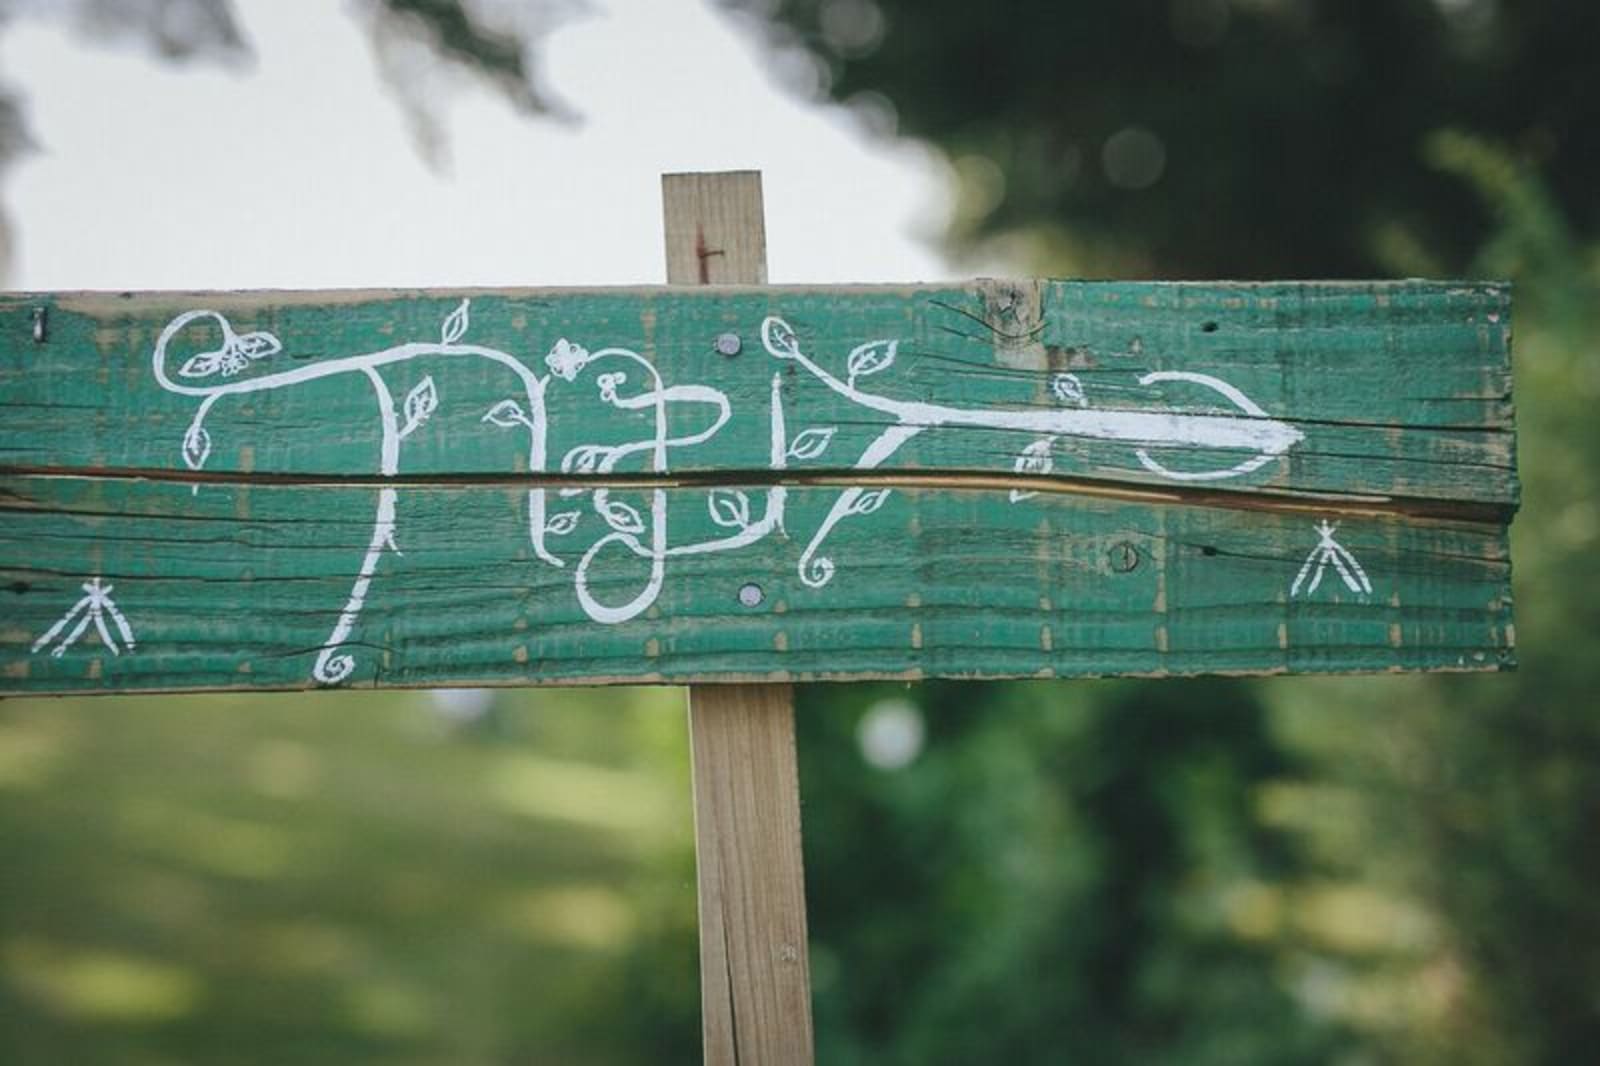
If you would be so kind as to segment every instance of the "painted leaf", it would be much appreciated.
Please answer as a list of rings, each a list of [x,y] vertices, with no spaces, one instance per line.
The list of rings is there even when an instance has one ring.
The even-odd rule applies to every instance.
[[[787,449],[787,457],[791,459],[806,460],[817,458],[825,451],[836,431],[836,427],[813,427],[805,430],[796,436]]]
[[[799,354],[799,345],[793,330],[784,320],[775,316],[770,316],[763,321],[761,329],[763,344],[772,355],[781,358],[793,358]]]
[[[558,536],[570,534],[576,527],[580,517],[580,511],[572,510],[550,516],[545,523],[544,529],[545,535]]]
[[[573,448],[564,457],[561,464],[562,473],[590,474],[595,472],[602,459],[611,450],[603,446],[593,445],[584,445]]]
[[[711,518],[717,525],[729,528],[745,529],[750,523],[750,503],[747,495],[743,491],[732,489],[714,489],[710,494],[708,500],[708,508]]]
[[[1054,443],[1054,437],[1045,437],[1032,442],[1020,452],[1014,463],[1014,471],[1019,474],[1049,474],[1053,468],[1052,450]],[[1014,503],[1037,495],[1036,491],[1012,489],[1009,494],[1010,501]]]
[[[1080,381],[1076,375],[1069,373],[1063,373],[1053,376],[1051,383],[1051,390],[1057,401],[1064,404],[1073,404],[1079,406],[1087,406],[1087,400]]]
[[[424,423],[437,408],[438,398],[433,379],[430,374],[409,391],[403,404],[405,420],[399,434],[402,439]]]
[[[213,374],[220,368],[223,351],[212,351],[193,356],[184,362],[179,369],[180,376],[187,377],[205,377]]]
[[[212,444],[209,434],[201,423],[196,422],[188,428],[183,439],[182,452],[184,461],[190,469],[199,470],[209,456]]]
[[[644,529],[644,522],[638,511],[628,504],[618,501],[607,501],[602,508],[602,516],[611,527],[619,532],[633,534],[643,533]]]
[[[852,383],[855,379],[880,372],[893,364],[898,349],[898,340],[880,340],[861,345],[851,351],[847,361],[848,376]]]
[[[881,508],[890,496],[892,490],[886,488],[863,492],[851,505],[849,513],[856,515],[868,515]]]
[[[483,415],[482,420],[504,428],[510,428],[517,425],[530,426],[530,421],[516,400],[508,398],[499,402]]]
[[[1052,449],[1055,441],[1055,437],[1044,437],[1030,443],[1019,454],[1014,464],[1014,472],[1021,474],[1049,474],[1053,468]]]
[[[275,354],[282,350],[282,345],[278,338],[270,332],[259,331],[244,334],[235,338],[232,347],[242,355],[252,360],[259,360]]]
[[[463,299],[458,307],[448,315],[443,324],[441,334],[442,343],[447,345],[457,343],[465,334],[469,326],[469,299]]]

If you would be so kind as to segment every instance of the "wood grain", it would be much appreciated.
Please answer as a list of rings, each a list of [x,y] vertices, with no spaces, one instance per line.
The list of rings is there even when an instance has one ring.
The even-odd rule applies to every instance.
[[[789,489],[789,538],[773,536],[740,551],[671,559],[658,603],[635,620],[602,627],[587,617],[575,595],[572,570],[581,539],[558,569],[534,557],[525,534],[526,492],[522,485],[401,489],[396,545],[381,561],[350,647],[358,666],[348,684],[366,686],[492,685],[950,677],[1163,675],[1499,668],[1512,662],[1510,568],[1503,526],[1392,516],[1344,516],[1335,536],[1362,562],[1375,592],[1358,596],[1329,570],[1315,594],[1290,597],[1291,581],[1317,543],[1316,514],[1140,503],[1046,492],[1013,504],[1004,490],[894,489],[877,512],[840,523],[827,544],[835,578],[814,590],[798,576],[806,533],[820,525],[840,489]],[[33,476],[0,478],[0,667],[6,692],[313,688],[312,664],[342,609],[371,534],[375,488],[208,483],[195,494],[189,482]],[[113,657],[91,633],[58,659],[29,647],[82,593],[78,585],[97,573],[107,579],[139,638],[137,653]],[[709,489],[668,489],[665,506],[677,538],[695,542],[725,534],[708,513]],[[593,591],[610,602],[624,602],[644,586],[649,568],[618,553]],[[648,490],[616,490],[613,498],[646,510]],[[739,602],[747,583],[762,590],[756,607]],[[764,487],[744,486],[756,509]]]
[[[773,378],[790,428],[838,427],[822,455],[789,464],[794,473],[849,470],[894,418],[851,401],[761,345],[762,320],[779,314],[819,366],[842,376],[854,348],[877,339],[897,342],[895,364],[861,383],[878,396],[975,410],[1049,412],[1068,407],[1051,389],[1059,374],[1075,376],[1087,411],[1241,413],[1213,390],[1179,379],[1140,384],[1152,374],[1205,374],[1226,382],[1305,437],[1285,455],[1247,476],[1185,485],[1238,496],[1478,502],[1507,515],[1517,502],[1509,359],[1510,306],[1504,286],[1425,283],[1111,283],[992,281],[946,286],[322,293],[11,294],[0,298],[0,471],[184,472],[183,443],[199,401],[162,390],[152,375],[152,353],[162,329],[182,312],[210,307],[239,331],[270,331],[283,347],[232,380],[317,365],[406,343],[435,341],[463,298],[472,300],[466,342],[502,351],[549,377],[548,354],[562,339],[594,351],[615,345],[637,352],[670,384],[713,383],[728,396],[733,416],[711,441],[671,450],[670,468],[679,474],[767,471]],[[548,460],[533,468],[516,432],[481,420],[497,403],[518,396],[517,379],[504,366],[482,358],[431,356],[383,367],[383,377],[398,398],[431,375],[440,405],[433,419],[404,443],[401,476],[451,478],[557,473],[574,448],[638,429],[598,400],[598,378],[626,367],[614,359],[596,361],[547,388]],[[212,445],[203,472],[271,476],[377,477],[380,432],[371,387],[358,371],[219,400],[207,420]],[[918,433],[878,468],[882,471],[1013,474],[1020,453],[1038,434],[948,423]],[[1146,470],[1130,444],[1063,432],[1052,470],[1026,476],[1172,489],[1184,486]],[[1230,466],[1241,454],[1151,446],[1151,457],[1183,472]],[[172,338],[171,362],[217,348],[217,324],[204,318]],[[738,357],[717,354],[715,340],[729,331],[742,340]],[[48,312],[48,343],[31,339],[36,309]],[[674,410],[675,425],[693,426],[698,415],[688,407]]]
[[[663,175],[664,239],[667,283],[674,286],[738,285],[766,285],[767,264],[762,181],[758,170],[708,173],[692,172]]]
[[[765,1064],[811,1066],[813,1056],[808,952],[792,686],[785,684],[691,685],[688,711],[693,768],[704,1060],[710,1066]],[[707,284],[713,275],[706,260],[715,256],[721,280],[758,283],[766,278],[764,214],[758,172],[665,175],[662,181],[669,284]],[[761,589],[758,582],[746,582],[740,590]]]
[[[949,286],[294,294],[14,294],[0,298],[0,690],[30,692],[313,687],[316,660],[335,643],[354,665],[345,685],[517,684],[1501,668],[1513,660],[1506,528],[1517,502],[1506,289],[1496,284],[1151,284],[988,281]],[[1152,472],[1138,453],[1185,474],[1237,463],[1238,450],[1169,448],[1067,434],[1049,444],[1050,469],[1018,464],[1040,434],[976,424],[923,426],[873,470],[853,469],[897,418],[851,399],[761,342],[764,317],[781,314],[820,368],[843,379],[860,344],[895,339],[894,363],[860,380],[874,396],[983,413],[1124,412],[1247,418],[1195,375],[1226,382],[1302,439],[1254,471],[1223,480],[1181,481]],[[249,382],[292,368],[322,368],[398,345],[439,342],[466,298],[460,343],[505,353],[508,362],[443,353],[216,399],[195,437],[200,398],[168,392],[154,380],[152,355],[163,328],[185,310],[214,309],[237,336],[269,331],[282,348],[214,381]],[[656,464],[638,454],[603,474],[585,456],[638,439],[649,417],[604,402],[607,375],[614,395],[633,398],[653,371],[669,386],[715,387],[730,405],[726,425]],[[649,608],[617,624],[598,624],[579,602],[578,570],[592,598],[616,605],[641,595],[651,568],[608,538],[619,515],[648,519],[659,504],[673,549]],[[100,576],[137,634],[138,650],[115,656],[91,627],[69,648],[36,645]],[[534,457],[524,428],[487,419],[520,395],[518,370],[546,381],[547,441]],[[1318,548],[1324,519],[1370,579],[1370,592],[1326,565],[1315,591],[1292,582]],[[398,418],[426,383],[435,406],[386,462],[377,396],[387,394]],[[736,551],[688,553],[763,513],[782,489],[782,526]],[[622,344],[640,361],[596,359],[563,378],[546,357],[564,339],[593,353]],[[205,319],[172,335],[173,361],[222,350],[218,320]],[[832,430],[820,452],[771,461],[777,411],[789,444]],[[705,431],[707,403],[681,402],[667,415],[674,438]],[[364,606],[344,637],[332,639],[369,553]],[[832,510],[866,490],[876,507],[827,527]],[[393,536],[374,547],[375,518],[390,499]],[[714,347],[730,331],[742,341],[735,357]],[[49,320],[44,343],[33,340],[35,308]],[[755,607],[739,600],[747,583],[762,589]]]
[[[698,870],[704,1048],[707,1066],[808,1066],[813,1060],[807,932],[801,858],[801,834],[791,686],[784,684],[698,685],[691,690],[691,741],[695,794],[696,857]]]

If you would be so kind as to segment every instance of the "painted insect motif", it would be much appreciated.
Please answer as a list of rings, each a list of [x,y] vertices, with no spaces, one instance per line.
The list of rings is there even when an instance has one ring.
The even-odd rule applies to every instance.
[[[59,642],[51,651],[51,657],[59,658],[84,635],[90,625],[94,626],[105,646],[116,656],[135,647],[135,638],[130,624],[111,598],[112,585],[106,584],[97,576],[82,584],[84,595],[62,617],[34,642],[31,649],[35,654],[59,638]],[[117,633],[107,623],[108,616]]]
[[[1291,598],[1297,596],[1309,574],[1310,582],[1305,589],[1307,597],[1314,594],[1320,585],[1326,569],[1331,566],[1351,592],[1370,595],[1373,590],[1370,580],[1361,565],[1351,553],[1336,541],[1333,535],[1338,524],[1323,520],[1315,525],[1319,538],[1317,546],[1309,554],[1292,583],[1290,593]]]

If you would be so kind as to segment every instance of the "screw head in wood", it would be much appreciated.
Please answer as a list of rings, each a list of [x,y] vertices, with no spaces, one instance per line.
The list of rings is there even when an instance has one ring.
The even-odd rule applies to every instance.
[[[1139,553],[1137,547],[1129,541],[1121,541],[1111,547],[1109,554],[1112,570],[1123,573],[1129,572],[1136,568],[1139,562]]]
[[[753,583],[747,583],[738,590],[738,598],[741,605],[748,608],[758,607],[764,600],[764,592],[760,585]]]
[[[716,337],[715,348],[718,353],[726,357],[732,357],[738,355],[742,349],[742,342],[737,333],[725,332]]]

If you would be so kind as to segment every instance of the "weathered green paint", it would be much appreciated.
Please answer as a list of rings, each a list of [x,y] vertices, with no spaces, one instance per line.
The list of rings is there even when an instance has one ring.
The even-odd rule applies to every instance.
[[[574,598],[570,573],[539,562],[520,535],[521,490],[479,487],[404,491],[397,554],[385,555],[354,641],[355,683],[403,685],[725,677],[996,676],[1460,668],[1503,665],[1510,651],[1508,565],[1500,531],[1477,524],[1346,518],[1338,537],[1373,577],[1374,596],[1356,596],[1329,572],[1315,596],[1289,599],[1289,583],[1318,538],[1309,515],[1120,502],[1048,493],[1014,506],[992,490],[897,490],[873,518],[842,526],[830,549],[838,579],[814,590],[796,578],[801,542],[772,538],[741,551],[672,560],[659,602],[637,620],[603,627],[588,619]],[[11,688],[303,687],[322,637],[334,626],[371,528],[372,488],[214,485],[194,497],[182,483],[28,478],[4,480],[7,623],[1,638]],[[140,640],[135,652],[113,659],[92,633],[60,658],[27,654],[27,645],[79,597],[78,578],[92,572],[105,575]],[[715,537],[702,489],[677,489],[667,507],[685,539]],[[803,488],[790,497],[796,528],[814,526],[838,492]],[[646,566],[616,566],[602,589],[623,600],[646,579]],[[739,591],[749,583],[762,589],[758,606],[742,606]],[[647,491],[617,493],[643,511]]]
[[[0,298],[0,678],[5,691],[309,687],[320,655],[348,658],[347,684],[402,685],[901,676],[1013,676],[1491,668],[1508,664],[1513,643],[1505,528],[1516,501],[1505,288],[1486,284],[1146,284],[994,281],[947,287],[286,294],[13,295]],[[213,398],[195,435],[202,398],[162,388],[151,355],[169,322],[197,308],[219,312],[235,337],[269,332],[282,349],[234,347],[238,373],[181,377],[178,367],[222,345],[217,318],[196,319],[168,339],[166,371],[177,386],[235,385],[418,342],[410,358]],[[1168,475],[1236,469],[1249,450],[1109,439],[1093,419],[1117,412],[1192,418],[1211,428],[1283,426],[1290,445],[1236,476],[1195,482]],[[727,398],[728,421],[703,441],[634,450],[596,481],[606,451],[652,436],[647,362],[669,388],[708,386]],[[91,624],[59,657],[34,644],[73,608],[95,576],[107,582],[138,643],[114,656]],[[779,315],[812,365],[846,383],[850,352],[873,341],[896,342],[893,364],[860,376],[852,396],[762,338],[765,318]],[[663,406],[668,437],[704,434],[717,408],[702,394],[677,392]],[[393,436],[414,396],[427,415],[385,457],[382,396],[394,402]],[[739,546],[703,552],[769,513],[777,484],[785,520]],[[1324,519],[1345,554],[1290,588],[1319,543]],[[579,569],[594,603],[640,610],[605,625],[579,602]],[[993,412],[1033,412],[1063,431],[983,423]],[[668,549],[657,591],[648,593],[657,512]],[[503,403],[544,427],[540,450]],[[859,507],[812,545],[844,498]],[[562,338],[588,358],[545,360]],[[903,404],[938,416],[907,429]],[[373,537],[389,505],[394,546]],[[545,379],[537,418],[526,373]],[[718,354],[717,338],[732,333],[740,353]],[[348,609],[366,559],[360,610]],[[744,586],[760,586],[759,604],[740,603]]]
[[[769,313],[785,317],[810,355],[838,371],[853,347],[879,338],[900,341],[898,364],[870,380],[889,396],[978,407],[1051,407],[1050,372],[1076,373],[1091,408],[1230,410],[1215,394],[1185,383],[1137,384],[1152,370],[1219,375],[1271,413],[1308,431],[1290,459],[1248,479],[1213,483],[1223,491],[1353,493],[1511,504],[1515,499],[1508,370],[1509,303],[1504,286],[1415,284],[1114,284],[993,282],[961,288],[664,289],[446,294],[197,294],[14,296],[0,298],[1,392],[0,456],[9,468],[181,470],[180,447],[196,401],[162,392],[151,378],[150,354],[160,330],[179,313],[204,306],[226,314],[237,331],[269,330],[284,349],[249,373],[437,338],[462,295],[472,296],[469,342],[509,352],[543,375],[545,355],[560,337],[592,349],[618,345],[644,354],[670,383],[712,383],[728,394],[736,416],[711,444],[673,452],[672,469],[681,472],[765,468],[769,379],[782,370],[790,422],[847,425],[819,467],[844,467],[889,419],[852,404],[762,350],[757,328]],[[376,425],[371,391],[355,372],[220,404],[207,471],[345,475],[376,472]],[[479,360],[423,360],[393,368],[391,389],[399,396],[425,374],[435,374],[453,422],[407,443],[402,466],[406,474],[508,474],[520,458],[502,433],[471,431],[485,407],[514,392],[514,377]],[[1021,439],[1016,432],[960,428],[926,433],[896,454],[895,469],[1011,472]],[[1078,441],[1057,471],[1087,478],[1153,482],[1126,446]],[[552,387],[549,415],[556,437],[585,442],[596,418],[595,372],[567,387]],[[717,355],[714,340],[730,330],[743,339],[739,357]],[[183,350],[202,351],[217,338],[199,323]],[[30,340],[36,308],[46,308],[47,344]]]

